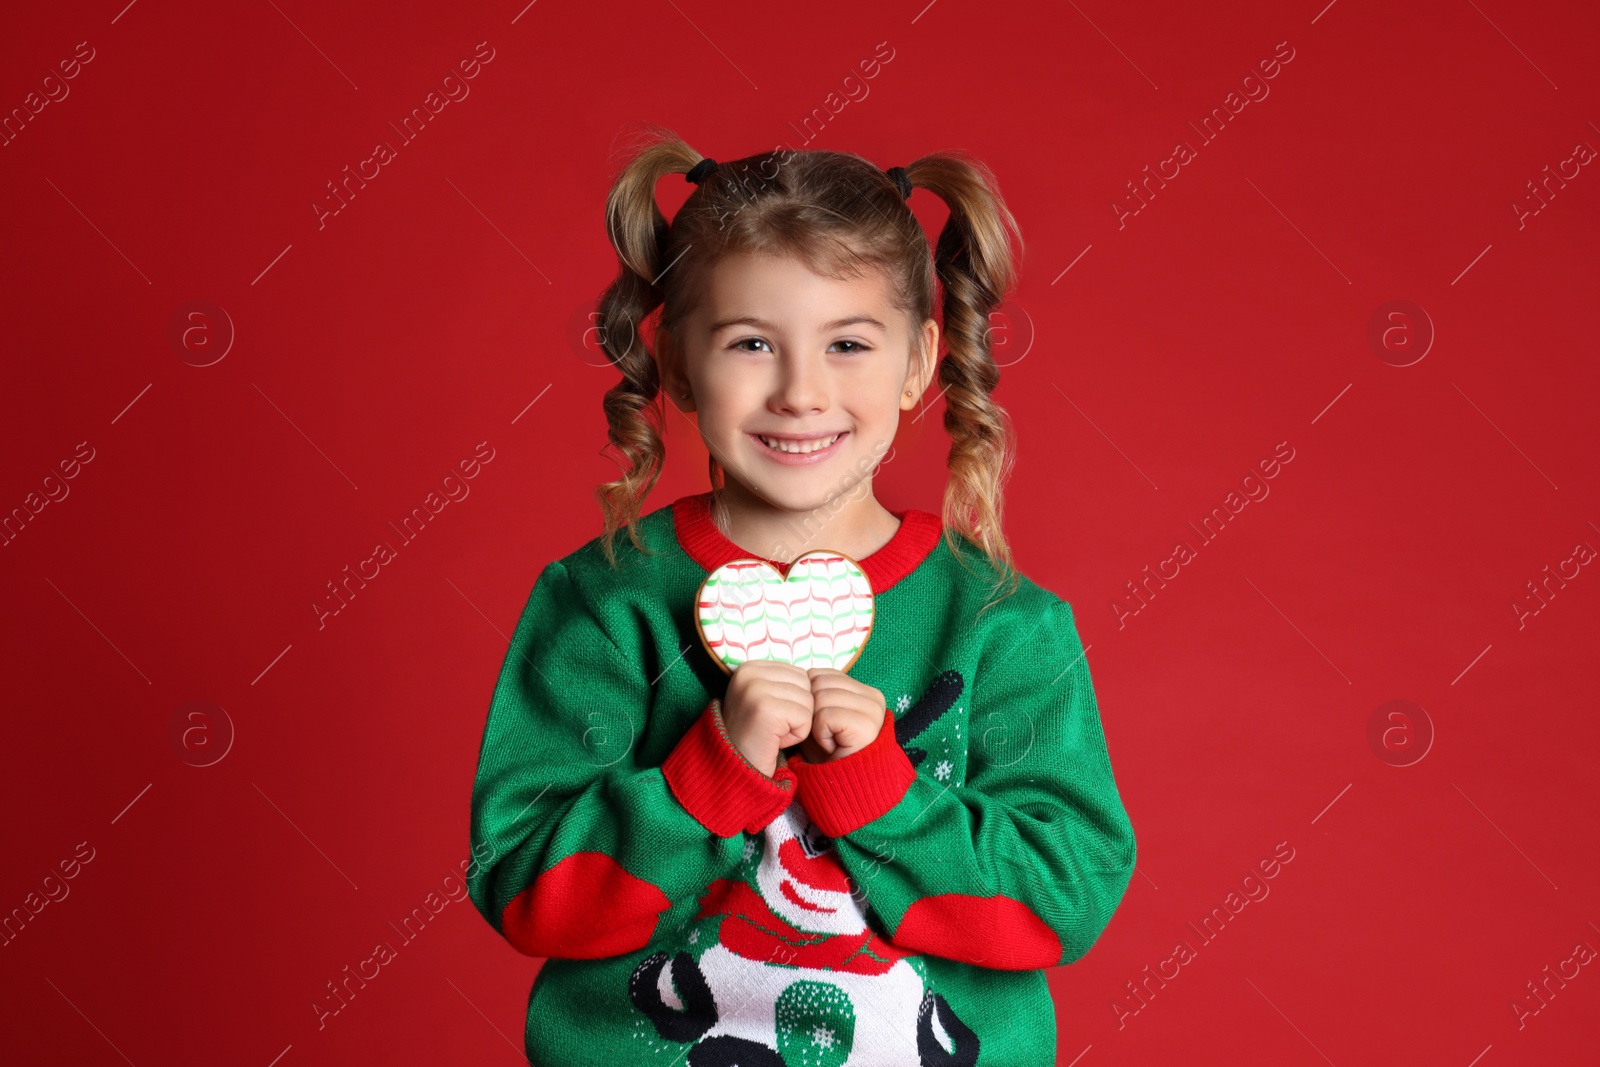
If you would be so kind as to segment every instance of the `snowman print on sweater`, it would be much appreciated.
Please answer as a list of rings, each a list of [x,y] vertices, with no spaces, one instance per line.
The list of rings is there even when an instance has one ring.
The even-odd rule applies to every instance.
[[[682,1061],[689,1067],[864,1067],[915,1064],[919,1067],[973,1067],[978,1061],[979,1039],[930,985],[920,956],[897,948],[867,925],[865,894],[844,869],[829,837],[812,824],[798,798],[760,834],[746,842],[745,861],[734,877],[718,879],[699,897],[700,907],[680,952],[654,951],[629,976],[629,997],[663,1041],[690,1045]],[[894,722],[897,738],[915,766],[927,753],[908,744],[953,705],[964,687],[959,673],[947,670]]]

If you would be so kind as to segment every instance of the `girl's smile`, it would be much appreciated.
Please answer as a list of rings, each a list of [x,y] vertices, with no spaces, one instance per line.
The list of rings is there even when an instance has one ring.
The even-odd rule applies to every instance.
[[[770,460],[787,465],[804,465],[820,463],[838,454],[840,445],[849,431],[837,431],[830,433],[809,435],[793,434],[749,434],[764,446]]]

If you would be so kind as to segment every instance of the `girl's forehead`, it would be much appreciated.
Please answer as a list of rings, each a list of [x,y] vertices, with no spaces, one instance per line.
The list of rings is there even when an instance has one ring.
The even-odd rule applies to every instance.
[[[716,321],[730,314],[761,314],[759,309],[786,310],[795,318],[825,321],[836,317],[837,305],[850,304],[881,310],[889,304],[890,286],[882,270],[868,267],[848,275],[837,277],[815,271],[800,257],[760,256],[740,253],[721,257],[706,275],[706,288],[698,305]]]

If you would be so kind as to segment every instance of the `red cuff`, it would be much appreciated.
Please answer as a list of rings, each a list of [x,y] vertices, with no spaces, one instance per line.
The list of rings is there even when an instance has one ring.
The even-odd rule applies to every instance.
[[[720,701],[714,698],[660,766],[671,792],[691,815],[711,832],[726,839],[742,832],[758,833],[789,806],[796,793],[796,775],[781,763],[771,778],[757,769],[731,742],[720,714]]]
[[[790,757],[788,764],[798,781],[798,794],[807,815],[818,828],[831,837],[846,834],[879,817],[900,802],[916,775],[916,771],[896,739],[892,714],[887,712],[876,740],[849,756],[818,763],[809,763],[798,755]]]

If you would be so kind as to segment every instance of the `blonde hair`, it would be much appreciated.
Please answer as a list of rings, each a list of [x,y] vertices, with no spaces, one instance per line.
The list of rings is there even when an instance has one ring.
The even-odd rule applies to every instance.
[[[930,191],[945,201],[950,213],[933,249],[896,183],[880,167],[857,155],[835,151],[779,149],[716,165],[668,224],[656,201],[655,186],[663,176],[686,173],[704,157],[669,129],[647,125],[617,174],[606,203],[606,227],[619,261],[618,273],[599,299],[596,321],[599,344],[623,377],[603,397],[610,446],[622,472],[596,489],[606,522],[601,547],[614,565],[614,536],[625,527],[634,546],[642,549],[636,525],[646,497],[660,477],[666,453],[662,436],[665,411],[656,354],[671,359],[684,321],[703,286],[704,273],[723,255],[737,252],[797,256],[815,273],[844,278],[873,268],[885,272],[894,305],[908,316],[914,344],[921,344],[921,324],[933,317],[938,283],[946,351],[936,368],[946,404],[944,424],[951,440],[942,513],[948,542],[960,560],[958,533],[982,550],[1009,590],[1016,586],[1012,555],[1002,529],[1003,490],[1015,453],[1010,419],[991,395],[1001,378],[991,350],[990,316],[1015,285],[1022,236],[986,165],[959,152],[939,152],[916,159],[904,168],[913,187]],[[644,321],[659,307],[654,355],[643,336]],[[711,485],[719,486],[722,472],[714,457],[710,459]]]

